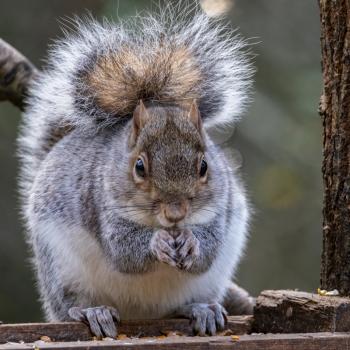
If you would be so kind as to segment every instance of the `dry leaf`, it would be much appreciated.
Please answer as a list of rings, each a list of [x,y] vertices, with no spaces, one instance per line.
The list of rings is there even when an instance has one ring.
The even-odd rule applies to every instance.
[[[161,333],[167,337],[176,336],[184,336],[184,334],[182,332],[178,331],[161,331]]]
[[[128,339],[128,336],[125,334],[120,334],[117,336],[117,340],[121,340]]]
[[[104,341],[113,341],[116,339],[109,337],[105,337],[101,339]]]
[[[235,335],[231,335],[231,340],[233,341],[237,341],[241,338],[239,336]]]
[[[40,339],[41,340],[45,342],[52,342],[51,338],[47,336],[43,335],[45,336],[41,336]]]
[[[227,329],[221,332],[218,332],[218,335],[221,336],[227,336],[234,335],[233,331],[231,329]]]
[[[319,288],[317,290],[318,295],[323,296],[337,296],[339,295],[339,291],[336,289],[335,289],[331,291],[323,290]]]

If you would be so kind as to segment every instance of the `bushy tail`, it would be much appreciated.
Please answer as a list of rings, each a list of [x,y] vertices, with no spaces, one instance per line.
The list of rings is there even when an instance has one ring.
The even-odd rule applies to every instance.
[[[25,190],[30,187],[36,170],[52,145],[73,128],[91,129],[105,127],[117,123],[121,118],[129,118],[140,98],[158,103],[168,102],[179,103],[187,99],[197,99],[205,127],[224,125],[236,120],[241,114],[249,99],[250,80],[252,69],[247,56],[244,52],[247,45],[230,29],[219,21],[208,17],[197,8],[192,10],[182,2],[178,2],[176,6],[169,4],[157,13],[138,16],[118,24],[105,21],[101,24],[91,18],[75,21],[76,32],[57,42],[50,52],[47,69],[39,76],[30,92],[29,106],[25,114],[20,141],[20,151],[23,165],[22,184]]]

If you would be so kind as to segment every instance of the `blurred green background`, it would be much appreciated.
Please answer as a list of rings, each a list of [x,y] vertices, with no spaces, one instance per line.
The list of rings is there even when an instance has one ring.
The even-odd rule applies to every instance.
[[[264,289],[295,288],[312,291],[318,287],[321,243],[321,209],[322,195],[321,172],[321,121],[316,112],[321,88],[320,52],[319,43],[319,16],[317,2],[313,0],[235,0],[228,14],[234,27],[238,27],[241,34],[255,43],[252,49],[256,55],[255,62],[257,70],[253,103],[229,140],[230,149],[238,150],[242,161],[242,172],[255,213],[251,228],[251,239],[237,276],[237,281],[255,295]],[[34,280],[19,213],[16,185],[17,171],[16,138],[20,114],[18,110],[8,103],[1,103],[0,111],[0,319],[5,322],[40,321],[42,317]],[[47,50],[53,39],[61,36],[60,26],[63,18],[89,11],[97,17],[105,16],[114,18],[132,15],[145,8],[152,8],[152,1],[148,0],[50,0],[14,0],[0,2],[0,36],[21,51],[39,67],[44,65]],[[209,10],[221,9],[226,0],[207,0]]]

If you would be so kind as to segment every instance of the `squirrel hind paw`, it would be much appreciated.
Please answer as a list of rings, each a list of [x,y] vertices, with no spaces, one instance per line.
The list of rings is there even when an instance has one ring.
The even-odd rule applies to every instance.
[[[185,317],[189,318],[190,320],[193,331],[193,333],[200,336],[211,335],[215,335],[217,331],[222,331],[225,327],[226,322],[227,324],[227,312],[220,304],[216,303],[211,304],[201,303],[195,303],[186,305],[178,310],[178,314]]]
[[[85,308],[77,307],[73,307],[69,309],[68,313],[71,318],[76,321],[80,321],[86,323],[89,327],[94,336],[101,338],[105,337],[116,338],[117,334],[117,328],[115,322],[119,323],[120,319],[119,314],[115,308],[106,306],[100,306],[98,307]]]

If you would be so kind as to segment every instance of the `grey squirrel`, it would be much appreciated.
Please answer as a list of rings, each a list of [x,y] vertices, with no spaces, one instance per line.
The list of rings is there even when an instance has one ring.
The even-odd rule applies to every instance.
[[[88,323],[95,336],[117,336],[116,323],[121,319],[154,318],[177,316],[190,317],[195,332],[201,335],[214,333],[224,327],[226,311],[221,305],[245,246],[249,213],[245,193],[235,169],[230,165],[221,149],[214,145],[208,134],[209,128],[229,125],[239,117],[248,101],[252,69],[244,49],[246,44],[218,21],[209,18],[198,10],[189,18],[185,10],[180,14],[169,4],[161,13],[135,18],[119,25],[105,21],[101,24],[92,19],[76,21],[76,31],[59,40],[51,51],[47,67],[35,80],[30,89],[19,140],[19,153],[21,162],[20,185],[23,213],[27,227],[40,293],[46,316],[49,321],[79,320]]]

